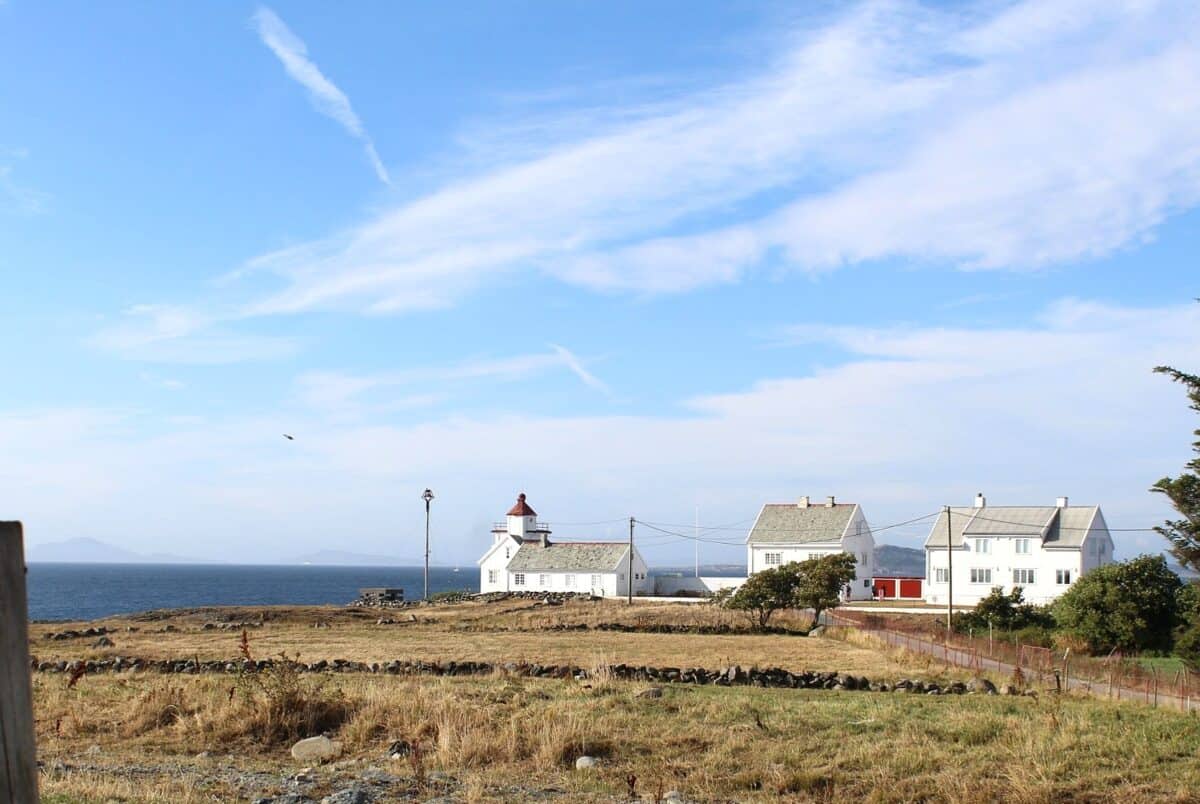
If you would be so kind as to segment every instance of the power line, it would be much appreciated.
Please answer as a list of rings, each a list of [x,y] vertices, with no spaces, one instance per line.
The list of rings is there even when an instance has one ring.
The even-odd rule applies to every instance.
[[[939,515],[941,511],[938,511],[904,521],[877,527],[868,525],[869,530],[874,533],[919,523]],[[792,533],[796,534],[809,533],[830,533],[830,528],[777,528],[755,527],[753,532],[780,533]],[[728,526],[702,526],[701,530],[705,532],[720,531],[734,531],[741,532],[746,529]],[[685,528],[693,526],[673,523],[652,523],[639,519],[639,523],[647,525],[654,525],[669,528]]]
[[[950,509],[951,517],[956,516],[964,517],[973,521],[983,521],[1010,525],[1032,529],[1037,528],[1040,535],[1041,527],[1035,524],[1011,521],[982,516],[977,513],[973,514],[968,514]],[[1158,532],[1155,528],[1106,528],[1107,532]],[[1064,526],[1060,524],[1057,528],[1061,531],[1080,531],[1085,532],[1090,531],[1091,527],[1074,527]],[[988,510],[984,508],[975,510]]]

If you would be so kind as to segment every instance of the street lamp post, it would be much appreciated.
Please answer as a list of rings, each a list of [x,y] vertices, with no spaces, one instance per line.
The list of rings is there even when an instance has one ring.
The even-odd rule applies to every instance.
[[[430,545],[430,504],[434,497],[433,492],[427,488],[422,495],[425,505],[426,518],[425,539],[424,582],[424,600],[429,600],[429,567]]]

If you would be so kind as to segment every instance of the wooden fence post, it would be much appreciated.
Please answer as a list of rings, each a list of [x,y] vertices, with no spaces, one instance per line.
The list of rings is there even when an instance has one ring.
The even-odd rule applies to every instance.
[[[20,522],[0,522],[0,800],[17,804],[36,804],[38,800],[30,662],[28,650],[28,619],[22,529]]]

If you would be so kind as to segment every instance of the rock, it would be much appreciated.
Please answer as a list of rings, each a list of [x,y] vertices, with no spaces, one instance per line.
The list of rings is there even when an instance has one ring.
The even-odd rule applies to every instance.
[[[668,804],[681,804],[684,800],[681,792],[677,790],[670,790],[664,794],[662,801]]]
[[[987,694],[996,694],[997,690],[994,684],[986,678],[976,678],[967,683],[966,687],[968,692]]]
[[[322,799],[320,804],[370,804],[373,800],[373,795],[367,790],[357,786],[353,786],[336,792]]]
[[[291,747],[291,754],[294,759],[304,762],[320,762],[335,758],[340,755],[342,747],[340,742],[335,742],[324,736],[319,736],[300,740]]]
[[[1003,694],[1013,696],[1018,695],[1019,693],[1016,687],[1012,684],[1008,684],[1003,687]]]
[[[291,781],[302,783],[310,783],[315,781],[315,775],[312,767],[307,767],[290,777]]]
[[[194,759],[198,761],[202,761],[207,760],[211,758],[211,753],[207,751],[203,751],[195,755]]]
[[[1035,699],[1038,698],[1038,694],[1036,690],[1030,689],[1023,692],[1024,697],[1030,697]]]
[[[822,637],[826,631],[825,626],[821,625],[817,625],[808,631],[807,636],[812,637]]]
[[[641,698],[662,698],[664,692],[662,687],[651,687],[638,693],[636,697]]]
[[[100,755],[102,751],[101,747],[97,744],[93,744],[87,749],[86,754],[91,756]]]
[[[575,764],[575,768],[578,770],[595,768],[598,764],[598,760],[594,757],[585,755],[577,758]]]
[[[411,754],[412,750],[411,744],[405,740],[396,740],[391,743],[386,752],[388,757],[393,760],[403,759]]]
[[[92,644],[94,648],[103,648],[114,647],[113,641],[106,636],[102,636]]]

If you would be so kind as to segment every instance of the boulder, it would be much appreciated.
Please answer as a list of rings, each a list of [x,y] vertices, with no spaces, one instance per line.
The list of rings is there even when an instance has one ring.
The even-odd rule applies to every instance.
[[[968,692],[984,694],[996,694],[997,690],[994,684],[986,678],[976,678],[967,683],[966,688]]]
[[[577,758],[575,763],[575,767],[577,770],[592,769],[598,765],[598,760],[594,757],[585,755]]]
[[[366,789],[357,786],[353,786],[336,792],[322,799],[320,804],[370,804],[374,799],[373,795]]]
[[[323,735],[300,740],[291,747],[291,754],[294,759],[303,762],[322,762],[335,758],[340,755],[342,748],[341,743],[331,740]]]
[[[812,637],[820,637],[824,635],[826,631],[825,626],[821,625],[817,625],[808,631],[807,636]]]
[[[663,697],[663,687],[651,687],[638,693],[636,697],[641,698],[659,698]]]

